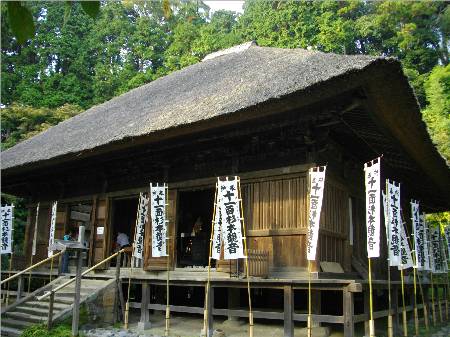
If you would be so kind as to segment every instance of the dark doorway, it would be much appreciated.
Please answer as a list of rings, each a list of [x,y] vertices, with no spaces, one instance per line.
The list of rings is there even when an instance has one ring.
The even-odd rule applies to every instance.
[[[113,201],[112,227],[112,235],[113,233],[112,241],[113,245],[112,250],[117,250],[117,239],[118,233],[123,233],[127,235],[129,240],[129,243],[132,244],[134,237],[135,225],[137,213],[138,202],[138,198],[129,198],[125,199],[119,199]]]
[[[177,241],[178,245],[177,264],[180,267],[195,266],[207,266],[209,253],[209,243],[211,232],[211,224],[214,200],[214,190],[210,189],[203,190],[180,192],[179,197],[179,213],[177,233]]]

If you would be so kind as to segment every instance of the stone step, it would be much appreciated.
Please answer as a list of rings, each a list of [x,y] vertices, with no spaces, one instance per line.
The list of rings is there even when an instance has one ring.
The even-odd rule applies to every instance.
[[[32,323],[39,323],[47,320],[47,316],[40,316],[34,315],[27,313],[15,311],[11,311],[13,312],[9,312],[5,313],[6,318],[11,318],[11,319],[24,321]]]
[[[1,322],[2,328],[3,330],[3,327],[11,327],[17,329],[23,330],[29,326],[33,325],[33,323],[31,322],[20,320],[13,319],[9,318],[2,318]]]
[[[14,337],[19,336],[22,334],[22,330],[10,327],[4,326],[2,323],[2,325],[0,328],[1,332],[1,336],[8,337]]]
[[[14,309],[16,312],[20,312],[38,316],[43,316],[46,318],[48,314],[48,305],[44,307],[28,306],[19,306]],[[53,309],[53,313],[55,314],[59,312],[63,309],[69,307],[65,305],[63,306],[55,307],[54,305]]]
[[[26,306],[30,308],[41,308],[48,311],[49,303],[48,301],[29,301],[21,305],[21,307],[24,306]],[[62,303],[54,302],[54,310],[62,310],[68,307],[69,305]]]

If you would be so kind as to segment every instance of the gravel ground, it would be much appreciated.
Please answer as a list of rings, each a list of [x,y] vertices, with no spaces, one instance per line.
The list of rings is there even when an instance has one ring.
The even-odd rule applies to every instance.
[[[131,320],[128,331],[121,328],[105,327],[107,328],[82,327],[82,335],[86,337],[160,337],[164,336],[164,326],[165,328],[164,316],[160,314],[151,315],[150,320],[153,323],[150,329],[143,331],[139,331],[137,322],[139,318],[138,314],[131,315]],[[170,337],[199,337],[203,323],[203,321],[198,315],[186,316],[172,315],[171,322]],[[213,337],[248,337],[248,326],[246,320],[229,321],[222,319],[215,319],[213,327],[217,330]],[[254,329],[254,337],[283,337],[283,326],[281,322],[268,322],[262,323],[256,323]],[[428,332],[421,324],[420,333],[420,337],[450,337],[450,321],[432,328]],[[344,337],[342,331],[332,331],[328,328],[316,328],[313,332],[313,337]],[[295,337],[307,337],[307,332],[304,327],[295,327]],[[385,337],[383,324],[380,321],[377,327],[377,337]],[[363,337],[363,333],[358,328],[354,335],[358,337]],[[413,325],[409,324],[409,335],[413,336],[414,329]]]

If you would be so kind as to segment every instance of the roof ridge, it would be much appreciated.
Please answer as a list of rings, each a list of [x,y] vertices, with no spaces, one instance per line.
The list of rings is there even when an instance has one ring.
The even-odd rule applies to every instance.
[[[253,40],[247,42],[224,49],[214,52],[211,53],[205,56],[202,60],[202,62],[205,61],[219,57],[225,55],[235,53],[240,53],[250,48],[250,47],[257,46],[257,43]]]

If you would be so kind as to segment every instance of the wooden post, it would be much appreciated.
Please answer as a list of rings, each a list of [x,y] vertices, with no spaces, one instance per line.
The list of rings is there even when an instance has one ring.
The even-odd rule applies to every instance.
[[[214,306],[214,289],[211,285],[210,288],[208,292],[209,299],[208,300],[208,318],[207,335],[208,337],[212,337],[214,330],[213,324],[214,324],[213,314]]]
[[[18,278],[17,292],[16,297],[16,301],[18,301],[23,295],[23,290],[24,286],[23,281],[24,283],[23,277],[21,274]]]
[[[114,305],[114,323],[116,323],[121,319],[120,316],[119,305],[120,307],[120,289],[119,291],[120,283],[120,271],[121,251],[119,251],[117,256],[116,259],[116,273],[115,271],[116,291]]]
[[[370,317],[369,308],[369,294],[367,290],[368,289],[364,289],[363,295],[364,305],[364,317],[365,315],[364,326],[365,336],[369,336],[370,335],[369,320],[368,318]]]
[[[55,293],[52,291],[51,291],[49,299],[49,308],[47,322],[47,328],[49,331],[52,327],[53,314],[54,300]]]
[[[284,337],[294,337],[294,326],[293,317],[294,303],[294,299],[292,285],[285,285],[284,288]]]
[[[145,330],[150,328],[151,324],[149,318],[149,311],[148,306],[150,299],[150,289],[149,284],[144,281],[142,285],[141,300],[141,311],[140,320],[138,324],[138,329],[141,330]]]
[[[354,337],[354,318],[353,320],[354,314],[354,296],[353,292],[349,291],[348,286],[347,286],[343,288],[343,303],[344,325],[344,337]]]
[[[405,299],[405,293],[404,278],[403,267],[401,264],[401,270],[400,268],[401,276],[401,282],[402,302],[402,309],[403,329],[403,336],[406,337],[408,336],[407,317]]]
[[[431,280],[431,290],[432,308],[432,314],[433,324],[435,327],[437,322],[436,315],[436,309],[435,304],[434,291],[435,291],[433,279],[433,274],[434,273],[430,272]]]
[[[79,320],[79,308],[80,298],[81,280],[82,258],[82,251],[78,249],[77,256],[77,268],[76,273],[75,292],[73,308],[72,331],[72,336],[78,336]]]
[[[227,293],[228,291],[228,310],[231,310],[238,308],[240,303],[239,302],[240,297],[239,296],[239,289],[237,288],[228,288]],[[228,313],[228,320],[238,320],[238,317],[234,316],[231,315],[230,311]]]
[[[442,303],[440,295],[439,296],[440,291],[439,291],[441,287],[440,286],[438,283],[437,288],[437,299],[439,300],[437,300],[439,312],[440,321],[441,323],[443,322],[443,318]]]
[[[399,312],[398,293],[398,286],[396,285],[393,286],[392,306],[394,310],[395,318],[393,322],[394,337],[395,335],[396,337],[399,333]]]
[[[13,260],[13,253],[10,254],[9,267],[9,273],[8,278],[11,277],[12,264]],[[10,282],[11,284],[10,280],[7,284],[6,301],[6,305],[9,305],[9,298]]]

